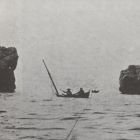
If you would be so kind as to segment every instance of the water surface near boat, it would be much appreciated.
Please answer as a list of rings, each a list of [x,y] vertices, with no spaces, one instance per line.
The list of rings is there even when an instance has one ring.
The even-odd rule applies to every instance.
[[[106,93],[96,94],[92,95],[92,98],[86,99],[64,98],[58,98],[54,96],[50,97],[46,96],[38,96],[34,93],[30,94],[18,92],[11,94],[0,94],[0,136],[1,140],[55,140],[61,140],[65,139],[73,126],[76,120],[79,119],[79,120],[72,133],[69,139],[74,140],[91,140],[95,139],[102,140],[109,140],[107,139],[116,140],[123,140],[121,139],[130,140],[138,140],[140,136],[140,124],[138,123],[140,119],[140,102],[139,104],[140,97],[136,95],[133,96],[131,95],[128,96],[115,93]]]

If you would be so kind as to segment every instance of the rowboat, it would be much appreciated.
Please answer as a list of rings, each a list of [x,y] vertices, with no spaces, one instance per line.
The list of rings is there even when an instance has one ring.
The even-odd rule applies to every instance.
[[[63,94],[56,94],[57,97],[62,97],[75,98],[89,98],[90,92],[90,91],[86,92],[85,93],[81,95],[76,93],[71,95]]]
[[[52,77],[48,68],[44,60],[42,60],[47,71],[53,86],[56,92],[56,96],[58,97],[62,97],[73,98],[89,98],[90,92],[90,91],[83,93],[85,94],[80,94],[76,93],[71,95],[63,94],[64,93],[61,94],[59,93],[57,88]]]

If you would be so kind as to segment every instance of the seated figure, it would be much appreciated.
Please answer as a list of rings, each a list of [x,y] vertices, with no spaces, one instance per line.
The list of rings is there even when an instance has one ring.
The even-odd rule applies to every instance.
[[[78,92],[74,95],[80,95],[81,96],[85,94],[84,90],[82,89],[84,88],[80,88],[79,92]]]
[[[62,91],[65,93],[69,96],[73,95],[72,94],[70,87],[69,89],[68,87],[67,91]]]

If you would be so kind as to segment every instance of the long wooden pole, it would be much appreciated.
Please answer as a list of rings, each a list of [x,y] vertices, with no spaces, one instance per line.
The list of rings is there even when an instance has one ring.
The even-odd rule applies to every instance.
[[[47,71],[53,85],[56,91],[56,94],[58,97],[59,93],[54,82],[50,73],[44,60],[45,59],[42,60]]]

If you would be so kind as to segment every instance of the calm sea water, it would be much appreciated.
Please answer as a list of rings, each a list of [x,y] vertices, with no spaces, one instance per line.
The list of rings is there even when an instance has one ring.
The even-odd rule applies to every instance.
[[[19,92],[12,94],[11,93],[5,94],[1,93],[0,96],[0,140],[65,140],[69,133],[71,129],[74,125],[77,119],[79,119],[70,136],[69,139],[74,140],[139,140],[140,138],[140,97],[136,95],[123,95],[116,93],[105,93],[101,92],[97,94],[93,94],[89,99],[58,98],[54,96],[39,96],[34,93],[30,94]],[[46,95],[48,94],[46,91]]]

